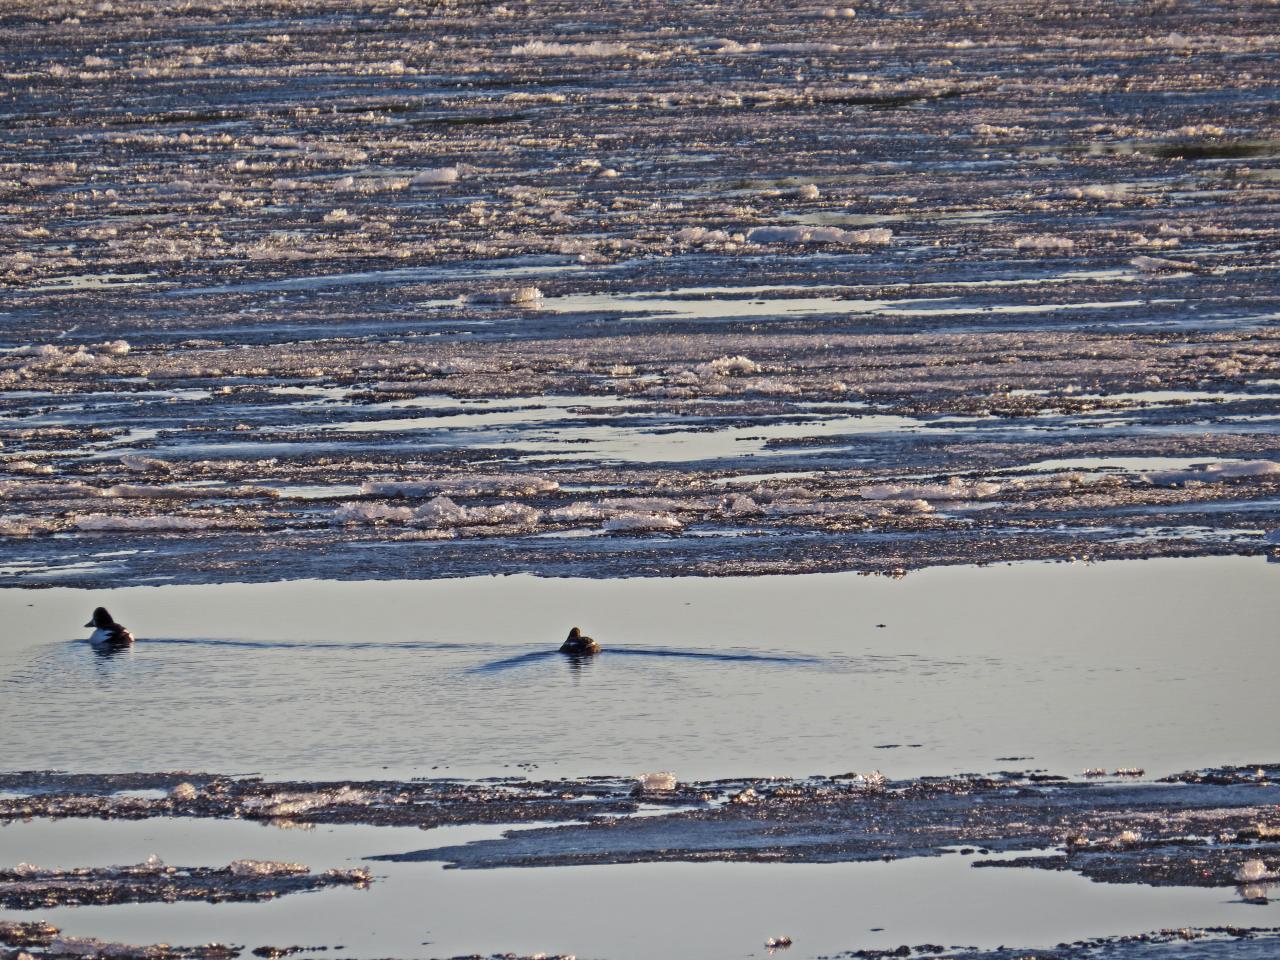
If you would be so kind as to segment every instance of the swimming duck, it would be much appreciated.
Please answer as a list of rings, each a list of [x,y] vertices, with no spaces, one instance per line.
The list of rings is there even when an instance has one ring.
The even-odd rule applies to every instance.
[[[116,622],[105,608],[99,607],[94,610],[91,621],[85,624],[86,627],[95,627],[94,633],[89,637],[89,642],[96,645],[121,646],[131,645],[134,641],[132,634],[122,625]]]
[[[560,652],[576,656],[594,655],[600,651],[600,646],[594,639],[583,635],[578,627],[573,627],[560,648]]]

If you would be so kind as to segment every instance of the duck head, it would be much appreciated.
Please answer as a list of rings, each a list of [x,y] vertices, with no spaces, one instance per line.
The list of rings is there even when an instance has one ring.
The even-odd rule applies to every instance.
[[[114,624],[114,620],[105,607],[99,607],[94,610],[91,620],[84,627],[95,627],[101,629],[107,628]]]
[[[577,627],[572,627],[568,635],[567,641],[578,641],[582,639],[582,635],[580,629]]]

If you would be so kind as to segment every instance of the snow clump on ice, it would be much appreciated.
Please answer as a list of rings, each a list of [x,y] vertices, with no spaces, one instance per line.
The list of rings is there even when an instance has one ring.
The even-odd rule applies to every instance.
[[[512,46],[509,51],[512,55],[531,56],[598,58],[632,56],[649,57],[653,56],[633,49],[624,43],[600,41],[583,43],[562,43],[533,40],[526,43]]]
[[[1013,244],[1015,250],[1025,250],[1048,253],[1072,253],[1076,243],[1070,238],[1044,234],[1019,237]]]
[[[543,292],[536,286],[521,287],[474,293],[468,297],[469,302],[479,304],[532,304],[540,302],[543,298]]]
[[[455,166],[424,170],[413,176],[410,182],[412,186],[426,186],[448,184],[458,182],[460,175],[459,169]]]
[[[746,238],[753,243],[784,243],[807,244],[832,243],[876,244],[888,244],[892,238],[892,231],[886,228],[874,228],[851,231],[836,227],[761,227],[753,229]]]
[[[669,513],[623,512],[603,521],[602,529],[607,532],[633,532],[678,531],[683,529],[683,525],[677,517]]]
[[[646,773],[639,775],[637,779],[640,786],[644,791],[652,791],[657,792],[673,790],[677,784],[677,780],[674,774],[668,771]]]
[[[697,365],[693,370],[700,378],[724,377],[736,374],[755,374],[761,372],[762,368],[759,364],[742,355],[730,356],[726,355],[711,361]]]
[[[257,877],[304,874],[309,872],[309,866],[297,863],[248,859],[239,859],[231,862],[228,869],[234,876]]]

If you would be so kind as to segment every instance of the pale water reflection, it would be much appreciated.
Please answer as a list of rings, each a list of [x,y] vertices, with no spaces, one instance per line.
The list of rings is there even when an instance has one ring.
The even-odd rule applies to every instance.
[[[1031,945],[1173,927],[1275,924],[1280,905],[1244,905],[1233,889],[1162,888],[1095,884],[1076,875],[1036,870],[972,870],[973,857],[954,855],[891,862],[827,864],[668,863],[466,871],[445,869],[438,863],[372,863],[376,880],[366,891],[347,888],[290,896],[268,903],[184,903],[54,908],[38,915],[69,933],[129,942],[196,943],[227,939],[250,949],[263,944],[330,947],[349,957],[453,956],[464,953],[555,951],[620,960],[682,955],[712,960],[766,956],[765,938],[785,933],[796,940],[789,957],[815,957],[855,948],[893,948],[906,942],[988,946],[1009,942]],[[101,866],[139,861],[154,853],[171,865],[221,865],[238,856],[304,862],[314,870],[360,866],[364,857],[428,845],[452,844],[494,836],[503,828],[469,827],[430,830],[360,826],[320,826],[313,830],[285,830],[239,821],[161,820],[141,821],[37,821],[0,827],[5,862]],[[34,919],[31,913],[0,910],[0,919]],[[567,923],[566,904],[578,904]]]
[[[0,769],[59,767],[79,771],[187,769],[303,776],[489,775],[531,762],[541,775],[627,774],[669,768],[682,778],[824,773],[879,768],[894,777],[1001,769],[1007,756],[1034,758],[1021,764],[1073,775],[1088,767],[1142,766],[1153,774],[1203,765],[1274,760],[1272,680],[1280,663],[1273,630],[1280,608],[1274,582],[1280,568],[1256,558],[1206,558],[1099,564],[939,568],[892,579],[843,574],[764,578],[588,580],[517,577],[403,582],[324,582],[146,587],[104,591],[0,591],[0,614],[8,627],[0,644]],[[140,638],[135,648],[109,659],[96,657],[80,637],[86,612],[103,603]],[[574,624],[601,640],[606,650],[584,667],[550,653]]]

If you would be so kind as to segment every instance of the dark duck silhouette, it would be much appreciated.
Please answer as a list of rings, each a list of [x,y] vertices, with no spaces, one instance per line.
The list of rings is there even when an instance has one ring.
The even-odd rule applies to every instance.
[[[601,650],[600,645],[593,638],[583,635],[578,627],[573,627],[560,648],[560,652],[574,656],[587,656],[596,654]]]
[[[99,607],[94,610],[92,618],[85,626],[95,628],[94,633],[89,637],[89,642],[95,645],[118,647],[128,646],[134,643],[134,637],[124,626],[116,622],[104,607]]]

